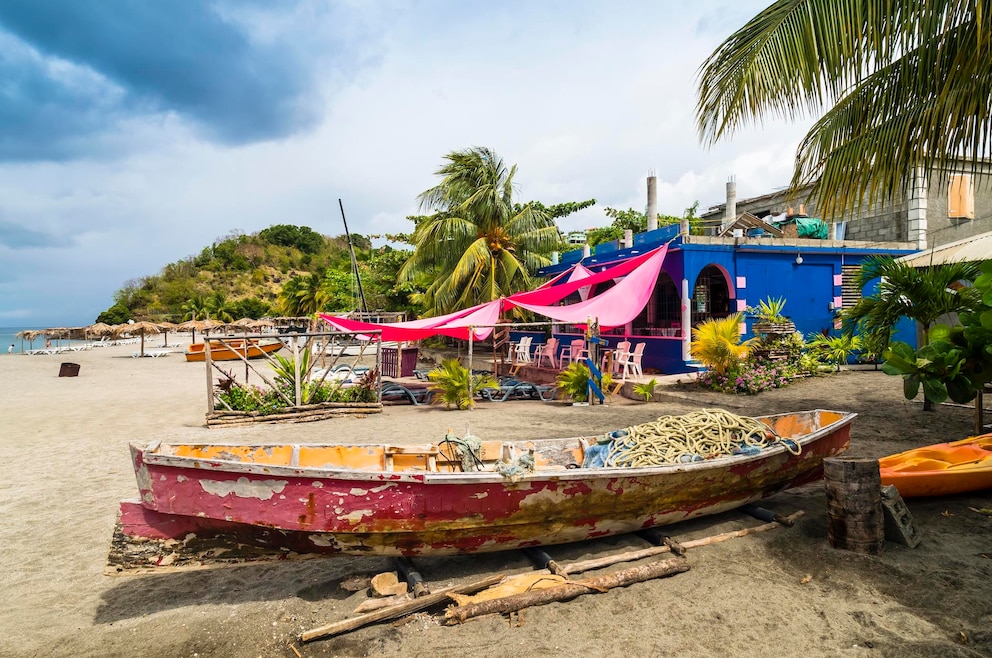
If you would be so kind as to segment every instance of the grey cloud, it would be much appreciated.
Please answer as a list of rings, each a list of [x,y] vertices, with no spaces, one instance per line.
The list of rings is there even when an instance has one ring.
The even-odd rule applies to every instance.
[[[238,25],[221,17],[208,3],[51,0],[7,0],[0,4],[0,27],[21,42],[12,47],[13,38],[0,39],[0,71],[6,83],[0,87],[0,120],[4,126],[22,127],[0,139],[0,159],[69,158],[78,150],[73,142],[103,132],[121,118],[160,113],[175,113],[191,121],[216,141],[237,144],[282,137],[315,125],[318,99],[312,89],[312,69],[290,43],[276,39],[254,40]],[[91,73],[89,80],[58,75],[66,64]],[[34,61],[19,51],[35,51]]]
[[[20,249],[62,247],[69,245],[71,241],[65,238],[38,231],[7,221],[0,220],[0,245],[16,250]]]

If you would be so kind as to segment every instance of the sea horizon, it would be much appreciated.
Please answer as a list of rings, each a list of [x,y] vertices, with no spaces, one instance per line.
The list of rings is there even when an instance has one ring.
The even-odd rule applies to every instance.
[[[0,354],[7,354],[9,349],[13,345],[13,354],[21,354],[30,349],[36,349],[45,345],[46,337],[40,336],[32,341],[24,340],[15,337],[17,333],[29,330],[43,331],[58,326],[78,326],[76,325],[65,325],[35,326],[26,325],[22,326],[0,326]],[[70,345],[85,342],[80,340],[61,339],[61,343]]]

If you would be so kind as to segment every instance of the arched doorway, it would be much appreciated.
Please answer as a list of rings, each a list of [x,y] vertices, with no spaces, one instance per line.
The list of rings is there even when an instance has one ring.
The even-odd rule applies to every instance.
[[[691,291],[691,320],[693,326],[710,319],[727,317],[731,312],[731,293],[726,275],[722,269],[715,265],[708,265],[699,272]]]

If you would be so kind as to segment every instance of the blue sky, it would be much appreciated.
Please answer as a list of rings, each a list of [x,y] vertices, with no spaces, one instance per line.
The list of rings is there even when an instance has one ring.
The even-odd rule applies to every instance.
[[[0,14],[0,326],[90,324],[126,281],[157,273],[166,264],[191,255],[233,231],[251,233],[276,223],[302,224],[329,235],[343,233],[336,199],[342,198],[352,231],[366,234],[407,231],[418,193],[432,186],[445,152],[485,145],[516,166],[519,198],[550,203],[596,198],[599,204],[561,222],[565,230],[606,224],[604,206],[644,208],[646,173],[653,169],[658,175],[660,211],[675,215],[698,199],[703,207],[722,202],[727,176],[736,175],[739,196],[762,194],[788,183],[795,146],[807,126],[768,122],[709,149],[698,143],[693,117],[696,69],[719,43],[767,3],[742,0],[611,2],[562,1],[485,3],[469,1],[195,2],[4,0]]]

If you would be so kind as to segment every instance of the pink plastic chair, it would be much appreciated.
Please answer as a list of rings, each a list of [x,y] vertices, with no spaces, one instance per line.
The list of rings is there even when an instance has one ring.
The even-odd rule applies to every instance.
[[[535,365],[540,367],[544,359],[547,359],[550,368],[557,368],[557,361],[556,354],[558,347],[558,339],[551,337],[536,356]]]
[[[631,343],[628,341],[620,341],[615,349],[613,353],[612,372],[620,373],[623,362],[628,358]]]
[[[582,339],[573,339],[570,344],[563,349],[560,359],[560,363],[563,367],[567,363],[577,362],[588,357],[588,352],[585,346],[585,341]]]

